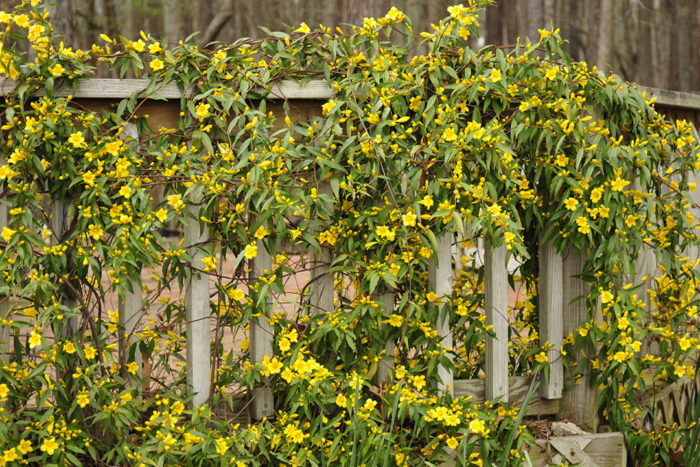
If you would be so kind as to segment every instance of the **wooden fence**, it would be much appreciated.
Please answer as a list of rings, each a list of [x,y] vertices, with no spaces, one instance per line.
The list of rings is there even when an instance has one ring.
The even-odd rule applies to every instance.
[[[577,331],[578,327],[587,317],[586,301],[573,299],[587,293],[587,285],[576,278],[585,260],[570,250],[561,256],[550,242],[540,246],[539,334],[541,343],[549,343],[550,377],[541,381],[540,393],[527,407],[527,414],[559,414],[596,431],[595,409],[596,390],[584,383],[564,392],[564,369],[560,351],[564,336]],[[528,376],[508,376],[508,275],[505,246],[495,248],[486,243],[482,251],[485,268],[485,306],[486,324],[492,326],[493,336],[488,336],[486,344],[485,379],[456,380],[448,369],[439,367],[439,390],[458,396],[471,396],[475,402],[500,398],[516,405],[522,402],[533,379]],[[186,284],[187,381],[195,393],[194,405],[205,403],[209,397],[211,379],[209,281],[208,275],[190,274]],[[75,91],[59,87],[57,95],[71,95],[78,104],[90,110],[98,110],[145,90],[147,80],[93,80],[81,82]],[[313,81],[307,84],[284,83],[273,88],[272,98],[292,100],[299,119],[321,114],[321,104],[332,97],[332,90],[322,82]],[[165,101],[146,100],[139,108],[139,115],[147,115],[152,128],[173,127],[179,118],[181,93],[175,85],[166,85],[157,92]],[[451,296],[453,276],[453,235],[438,238],[438,251],[429,269],[430,286],[439,297]],[[334,297],[333,276],[327,272],[332,259],[328,251],[322,251],[314,257],[310,297],[312,309],[332,310]],[[658,98],[657,108],[671,116],[700,124],[700,96],[652,89],[647,89],[649,94]],[[133,333],[146,305],[138,287],[133,287],[136,291],[119,300],[119,318],[124,334],[120,344],[123,351],[129,347],[126,336]],[[272,328],[266,321],[253,318],[250,324],[250,357],[254,364],[273,354]],[[264,387],[252,391],[251,415],[255,420],[272,415],[275,407],[274,395],[269,388]],[[205,256],[193,247],[208,240],[208,229],[200,230],[198,223],[189,223],[184,229],[185,246],[196,265]],[[253,279],[272,267],[272,254],[260,246],[248,269]],[[59,200],[52,205],[52,227],[59,237],[65,223],[66,206]],[[378,376],[381,381],[390,375],[394,344],[388,343],[386,351],[387,359],[379,363]],[[444,347],[453,347],[452,333],[446,320],[435,323]],[[393,294],[387,293],[376,297],[389,315],[395,302]],[[7,81],[0,85],[0,94],[13,92],[14,83]],[[7,224],[7,208],[0,209],[0,229]],[[0,304],[0,316],[7,314],[9,303]],[[135,127],[130,126],[125,133],[136,137]],[[282,111],[281,103],[271,109],[277,113]],[[195,218],[200,218],[199,212],[192,212]]]

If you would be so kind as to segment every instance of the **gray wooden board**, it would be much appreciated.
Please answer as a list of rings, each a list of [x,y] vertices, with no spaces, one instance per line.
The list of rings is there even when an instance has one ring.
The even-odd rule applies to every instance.
[[[471,379],[467,380],[454,380],[454,393],[455,397],[461,396],[466,397],[471,396],[474,403],[483,403],[485,399],[485,381],[482,379]],[[532,376],[512,376],[508,378],[509,396],[509,404],[516,406],[521,406],[530,387],[532,380]],[[547,399],[536,394],[527,406],[525,414],[529,416],[557,414],[559,408],[559,399]]]

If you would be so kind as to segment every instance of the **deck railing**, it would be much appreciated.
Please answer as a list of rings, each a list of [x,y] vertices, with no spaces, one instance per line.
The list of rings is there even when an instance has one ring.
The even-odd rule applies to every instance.
[[[539,333],[541,344],[548,343],[549,378],[542,378],[539,395],[527,406],[527,413],[573,415],[573,419],[595,429],[595,418],[590,409],[595,405],[595,390],[583,383],[564,392],[564,369],[561,352],[563,337],[576,331],[588,314],[585,300],[574,300],[587,292],[585,283],[576,278],[585,260],[571,250],[561,255],[550,241],[539,246]],[[517,405],[523,402],[533,377],[508,375],[508,273],[505,246],[493,247],[484,241],[483,258],[485,269],[485,323],[492,328],[493,336],[487,336],[485,362],[485,379],[457,380],[449,369],[440,367],[438,389],[459,396],[471,396],[475,402],[499,398]],[[187,382],[196,395],[193,404],[198,405],[206,402],[210,394],[211,366],[210,343],[210,287],[208,275],[195,272],[189,275],[186,285]],[[85,107],[96,110],[145,90],[149,82],[145,80],[114,80],[95,79],[79,83],[77,89],[60,88],[55,92],[60,96],[71,95]],[[330,311],[334,305],[333,277],[329,270],[332,259],[330,251],[323,249],[313,257],[310,298],[311,310]],[[454,270],[452,250],[456,241],[451,233],[438,238],[437,249],[429,269],[430,286],[439,297],[449,297],[452,292]],[[273,87],[271,98],[303,101],[319,115],[322,102],[332,97],[332,90],[319,80],[305,84],[285,83]],[[647,89],[648,94],[658,97],[657,106],[671,115],[700,123],[700,96],[652,89]],[[119,300],[119,315],[122,332],[120,343],[123,353],[129,348],[128,336],[133,334],[146,305],[138,286],[134,283],[133,291]],[[155,94],[166,101],[151,101],[141,107],[141,114],[148,113],[151,126],[156,127],[178,118],[179,106],[167,101],[181,98],[183,94],[174,84],[155,90]],[[252,318],[250,324],[250,357],[254,364],[273,354],[273,331],[267,320]],[[209,241],[209,231],[194,221],[184,226],[184,243],[195,265],[205,256],[194,247]],[[252,391],[251,416],[256,419],[272,415],[275,407],[274,395],[268,386]],[[256,256],[248,266],[252,280],[262,275],[271,268],[275,252],[260,244]],[[62,200],[54,200],[52,207],[52,227],[58,238],[65,227],[66,206]],[[385,381],[391,373],[394,345],[390,341],[386,347],[386,359],[378,365],[378,378]],[[454,342],[449,324],[441,316],[435,327],[442,338],[443,347],[452,348]],[[388,315],[394,306],[394,296],[389,290],[376,296]],[[0,94],[14,92],[14,83],[7,81],[0,84]],[[8,225],[7,210],[4,206],[0,208],[0,228]],[[195,199],[188,207],[196,220],[200,217]],[[9,303],[6,299],[0,305],[0,315],[7,315]],[[131,124],[124,133],[132,138],[137,136],[136,128]],[[319,187],[320,193],[331,188]]]

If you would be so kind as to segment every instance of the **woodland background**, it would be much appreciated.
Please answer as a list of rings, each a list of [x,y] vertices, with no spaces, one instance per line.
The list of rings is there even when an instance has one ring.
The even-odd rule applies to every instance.
[[[700,91],[700,13],[700,0],[498,0],[480,20],[482,35],[473,46],[514,44],[518,37],[538,39],[538,28],[560,27],[562,37],[568,41],[567,50],[575,59],[584,60],[608,72],[613,71],[627,80],[648,86],[685,91]],[[260,25],[273,30],[285,30],[286,25],[298,26],[303,21],[313,28],[319,24],[335,27],[345,24],[360,24],[365,16],[382,16],[394,5],[412,18],[416,31],[430,30],[430,25],[446,15],[446,7],[460,0],[56,0],[53,15],[54,28],[66,35],[66,46],[88,48],[103,32],[112,37],[118,34],[135,39],[141,31],[176,42],[199,30],[196,40],[202,45],[214,40],[231,43],[240,38],[266,36]],[[16,1],[0,0],[0,7],[8,11]]]

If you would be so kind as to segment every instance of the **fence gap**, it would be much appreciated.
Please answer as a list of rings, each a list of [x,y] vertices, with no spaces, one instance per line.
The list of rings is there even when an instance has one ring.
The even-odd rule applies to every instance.
[[[201,260],[206,256],[196,246],[206,243],[209,238],[208,226],[205,222],[200,229],[200,205],[202,201],[202,194],[191,195],[187,208],[192,217],[184,228],[185,245],[188,253],[192,260],[191,268],[188,274],[186,294],[186,306],[187,366],[187,384],[195,394],[192,403],[195,407],[207,402],[209,398],[211,383],[210,326],[210,312],[209,279],[208,275],[198,272],[194,268],[201,269],[203,264]]]
[[[437,238],[437,250],[430,262],[429,269],[429,281],[430,289],[436,293],[440,301],[438,317],[436,328],[438,335],[442,337],[442,347],[449,350],[451,353],[453,346],[453,338],[450,326],[450,320],[446,313],[443,313],[446,303],[450,300],[452,293],[452,246],[453,234],[447,233]],[[438,387],[439,392],[453,394],[454,388],[454,377],[452,369],[446,368],[441,365],[438,368],[438,374],[439,378]],[[452,356],[448,353],[448,357],[452,360]]]
[[[562,258],[554,246],[554,242],[551,240],[545,243],[540,242],[539,251],[539,290],[540,344],[550,343],[551,347],[546,352],[549,363],[549,379],[543,378],[541,389],[542,396],[549,399],[558,399],[562,397],[563,387],[563,366],[561,348],[563,341],[563,331]]]
[[[496,335],[494,337],[486,336],[485,399],[490,400],[500,397],[503,402],[508,402],[508,278],[506,266],[506,244],[494,248],[486,239],[484,256],[485,270],[485,301],[486,323]]]
[[[265,356],[272,359],[273,353],[273,329],[268,320],[262,312],[271,308],[272,300],[268,292],[263,303],[255,305],[256,310],[250,320],[250,347],[251,363],[255,364],[262,363]],[[251,417],[256,420],[271,416],[274,412],[274,400],[271,388],[267,385],[252,390]],[[253,287],[259,277],[264,276],[272,270],[272,257],[266,247],[269,245],[268,241],[259,241],[256,256],[252,262],[250,270],[250,287]],[[256,297],[251,292],[251,297]]]

